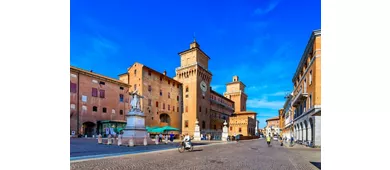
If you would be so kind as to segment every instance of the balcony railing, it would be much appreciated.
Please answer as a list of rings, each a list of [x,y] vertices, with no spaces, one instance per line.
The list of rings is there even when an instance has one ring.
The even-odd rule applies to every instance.
[[[303,100],[304,99],[308,97],[306,85],[304,85],[304,87],[299,90],[297,94],[296,93],[294,100],[293,98],[292,105],[294,106],[298,106]]]

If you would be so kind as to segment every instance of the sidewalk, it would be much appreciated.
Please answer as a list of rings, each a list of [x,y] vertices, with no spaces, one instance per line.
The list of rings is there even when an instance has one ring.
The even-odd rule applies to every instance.
[[[289,149],[300,149],[315,150],[321,150],[321,148],[314,148],[308,147],[304,145],[302,145],[295,143],[291,146],[290,147],[290,143],[284,142],[283,146]]]

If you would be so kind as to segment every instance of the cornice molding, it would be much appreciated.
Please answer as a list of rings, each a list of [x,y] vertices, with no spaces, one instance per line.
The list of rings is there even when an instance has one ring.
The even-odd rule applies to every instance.
[[[185,54],[190,52],[198,50],[199,51],[205,56],[209,59],[210,59],[210,57],[198,47],[193,47],[195,48],[191,48],[184,51],[178,53],[178,55],[182,56],[181,55],[181,54]]]
[[[111,78],[95,73],[84,70],[73,66],[70,66],[70,71],[71,71],[84,75],[98,79],[115,84],[126,87],[131,87],[131,86],[118,80]]]
[[[321,36],[321,31],[320,29],[318,30],[314,30],[311,35],[311,37],[310,37],[303,54],[297,68],[292,80],[294,83],[294,81],[302,68],[302,66],[307,59],[308,55],[307,55],[309,51],[310,51],[313,45],[314,40],[317,36]]]

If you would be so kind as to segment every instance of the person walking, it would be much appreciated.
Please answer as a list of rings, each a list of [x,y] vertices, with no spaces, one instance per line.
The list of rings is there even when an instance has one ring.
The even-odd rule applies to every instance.
[[[267,145],[270,146],[271,140],[271,134],[270,134],[266,136]]]
[[[292,146],[294,141],[294,139],[293,135],[291,135],[290,144],[290,146]]]
[[[174,135],[171,131],[170,137],[170,141],[173,142],[174,136]]]

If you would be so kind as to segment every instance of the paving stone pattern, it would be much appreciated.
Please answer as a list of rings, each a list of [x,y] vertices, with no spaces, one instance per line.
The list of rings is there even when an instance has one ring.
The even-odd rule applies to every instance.
[[[307,170],[318,169],[308,161],[302,157],[301,153],[295,151],[293,152],[277,144],[277,142],[273,142],[274,146],[268,147],[263,139],[258,140],[246,141],[241,141],[237,143],[223,144],[208,146],[195,146],[193,152],[188,152],[180,153],[176,150],[170,151],[164,151],[156,153],[132,155],[127,155],[119,157],[101,159],[75,162],[71,162],[70,168],[75,170],[79,169],[88,170],[99,170],[97,169],[108,170],[120,169],[127,170],[150,170],[160,169],[173,170],[179,169],[200,170],[220,169],[229,170],[236,170],[240,169],[247,170]]]

